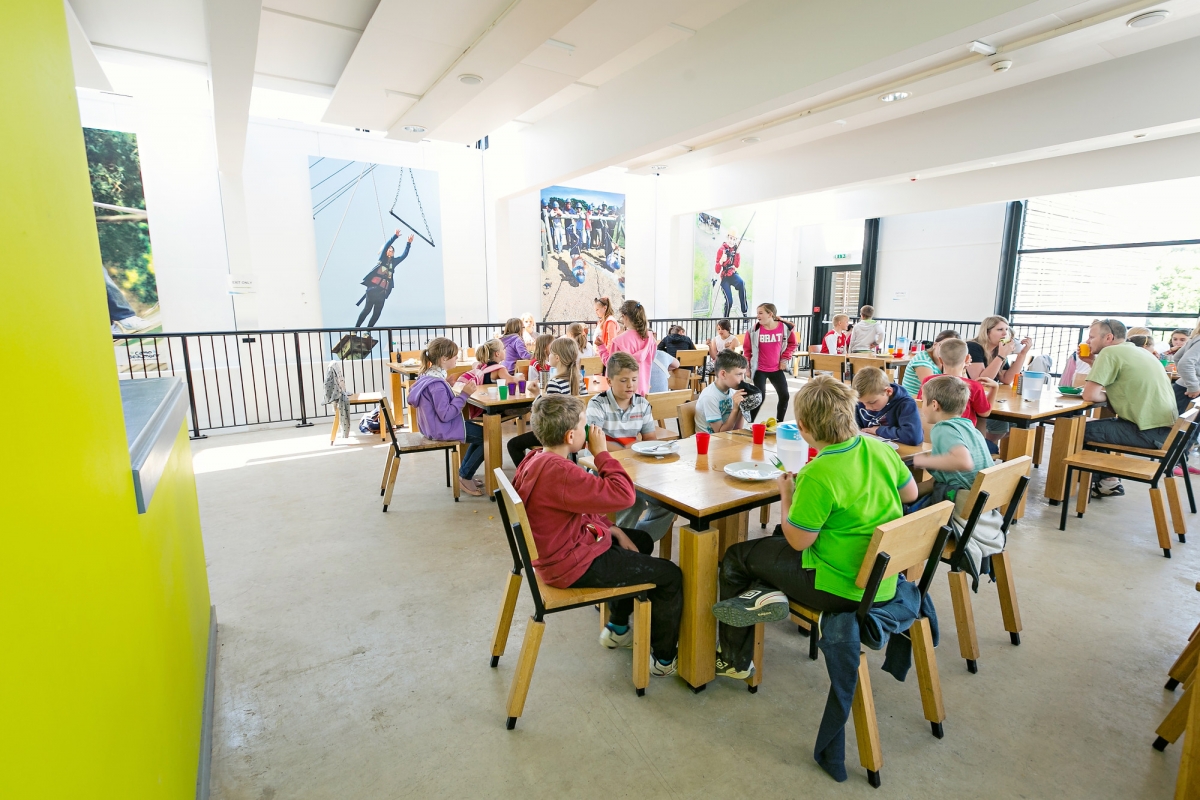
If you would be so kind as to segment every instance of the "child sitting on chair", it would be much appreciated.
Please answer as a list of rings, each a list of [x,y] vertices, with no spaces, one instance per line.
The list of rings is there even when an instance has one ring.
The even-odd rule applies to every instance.
[[[978,471],[993,466],[985,438],[963,414],[971,392],[963,381],[953,376],[944,375],[931,378],[923,385],[924,403],[921,413],[925,422],[931,425],[932,453],[916,455],[913,460],[914,467],[930,470],[934,481],[932,491],[911,505],[909,511],[949,499],[954,501],[958,489],[971,489]]]
[[[424,436],[433,440],[466,442],[468,446],[460,467],[458,478],[462,491],[474,496],[482,496],[481,483],[475,481],[474,476],[484,459],[483,432],[480,424],[463,420],[462,410],[477,385],[470,379],[457,394],[447,380],[447,371],[457,363],[458,345],[448,338],[437,337],[430,342],[422,353],[423,371],[409,391],[409,404],[416,409],[419,429]]]
[[[585,416],[583,401],[573,396],[545,395],[534,404],[530,423],[543,448],[524,457],[512,483],[524,502],[539,556],[532,565],[543,582],[557,588],[611,588],[646,583],[656,584],[648,593],[651,604],[652,675],[663,677],[676,672],[678,639],[682,608],[682,572],[669,560],[651,556],[653,541],[642,531],[611,526],[604,514],[626,508],[635,499],[634,485],[622,465],[607,452],[604,432],[594,425],[587,434],[587,446],[593,451],[597,475],[589,474],[567,459],[585,447]],[[628,624],[633,605],[632,598],[609,603],[610,619],[600,637],[600,644],[609,649],[632,646],[633,633]]]
[[[697,431],[712,433],[741,429],[743,422],[741,402],[747,394],[740,387],[744,380],[748,363],[745,357],[731,350],[721,350],[716,357],[714,367],[714,379],[700,394],[695,406],[695,426]]]
[[[853,387],[859,398],[856,409],[856,421],[862,432],[907,445],[918,445],[923,442],[924,436],[921,418],[916,403],[902,386],[891,382],[881,368],[859,368],[854,376]]]
[[[794,397],[795,420],[805,441],[821,452],[797,473],[779,476],[783,536],[770,536],[729,546],[719,572],[720,600],[711,610],[719,622],[719,648],[716,658],[716,674],[742,680],[752,675],[753,627],[756,623],[781,620],[789,616],[789,597],[821,612],[854,612],[864,593],[854,583],[876,528],[903,515],[903,503],[917,500],[918,486],[895,450],[884,442],[860,435],[855,420],[855,396],[852,389],[830,376],[819,376],[808,382]],[[876,598],[879,603],[895,596],[896,577],[883,580]]]

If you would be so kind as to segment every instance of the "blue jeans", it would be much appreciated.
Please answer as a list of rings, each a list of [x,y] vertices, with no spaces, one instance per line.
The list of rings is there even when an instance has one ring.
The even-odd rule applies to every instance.
[[[736,272],[731,276],[722,278],[721,283],[721,287],[724,297],[725,303],[723,316],[729,316],[733,301],[733,288],[736,288],[739,296],[740,308],[743,316],[747,315],[748,311],[748,307],[744,282],[740,275]]]
[[[470,421],[465,421],[465,441],[468,445],[466,452],[459,469],[459,476],[465,480],[472,479],[484,460],[483,431],[482,426],[478,423]]]

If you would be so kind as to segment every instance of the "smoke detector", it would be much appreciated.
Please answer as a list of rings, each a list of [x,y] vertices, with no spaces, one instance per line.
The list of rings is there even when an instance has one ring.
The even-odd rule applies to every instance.
[[[458,76],[459,82],[465,85],[472,86],[481,84],[483,81],[482,77],[474,74],[462,74]]]
[[[1012,67],[1013,63],[1011,60],[1001,60],[991,64],[993,71],[998,73],[1007,71]]]
[[[1129,19],[1126,23],[1128,27],[1135,28],[1141,28],[1151,26],[1162,22],[1166,20],[1170,13],[1169,11],[1160,9],[1137,15]]]

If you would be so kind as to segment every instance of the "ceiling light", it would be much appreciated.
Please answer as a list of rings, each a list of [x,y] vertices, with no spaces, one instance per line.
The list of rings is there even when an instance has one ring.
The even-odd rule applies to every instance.
[[[751,136],[753,137],[747,137],[740,140],[744,144],[752,144],[760,142],[762,140],[758,137]]]
[[[405,131],[412,133],[423,133],[427,130],[424,126],[418,125],[405,125],[403,127]]]
[[[993,62],[991,65],[993,71],[998,73],[1007,71],[1012,67],[1013,63],[1011,60],[1003,60],[1001,61]]]
[[[655,165],[650,168],[653,170],[664,170],[668,168],[668,165]]]
[[[839,120],[835,120],[835,124],[842,125],[847,125],[847,121],[843,119],[837,119]]]
[[[887,93],[879,97],[881,101],[889,103],[903,100],[910,97],[910,92],[899,91]]]
[[[995,55],[997,51],[996,48],[983,42],[976,40],[977,41],[972,41],[968,48],[970,52],[980,54],[986,56],[990,56]]]
[[[574,53],[575,45],[551,38],[546,40],[545,44],[549,46],[565,50],[569,53]]]
[[[474,74],[462,74],[458,76],[459,82],[465,85],[472,86],[481,84],[483,81],[482,77]]]
[[[1170,12],[1166,10],[1154,10],[1130,18],[1126,23],[1128,27],[1135,28],[1141,28],[1154,25],[1164,21],[1169,16]]]

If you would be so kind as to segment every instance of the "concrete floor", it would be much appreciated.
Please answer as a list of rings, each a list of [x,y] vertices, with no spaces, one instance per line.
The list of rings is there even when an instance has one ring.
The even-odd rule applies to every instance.
[[[212,595],[220,620],[212,798],[577,797],[870,797],[1171,798],[1180,746],[1153,751],[1154,730],[1177,696],[1162,689],[1166,672],[1200,615],[1194,584],[1200,573],[1200,543],[1177,545],[1170,561],[1157,548],[1145,488],[1129,485],[1127,497],[1102,500],[1060,534],[1056,514],[1042,499],[1043,470],[1035,474],[1028,514],[1009,541],[1025,628],[1020,648],[1008,644],[993,585],[985,583],[973,599],[983,654],[975,676],[959,658],[945,573],[940,571],[932,593],[943,623],[938,655],[947,712],[944,740],[933,739],[921,712],[915,675],[902,685],[877,669],[883,654],[870,654],[885,764],[882,790],[871,790],[858,760],[852,729],[847,731],[849,781],[839,786],[812,762],[812,747],[828,687],[824,665],[807,660],[807,641],[785,622],[768,629],[763,686],[752,696],[742,683],[720,678],[696,696],[677,678],[653,679],[644,699],[634,696],[629,650],[605,651],[597,643],[597,614],[589,608],[551,616],[524,715],[515,731],[506,731],[504,706],[531,601],[523,590],[507,653],[496,670],[488,668],[489,646],[504,580],[511,562],[494,504],[482,498],[453,503],[437,453],[405,458],[392,510],[382,514],[377,488],[385,455],[382,446],[329,446],[325,425],[212,437],[193,444]]]

